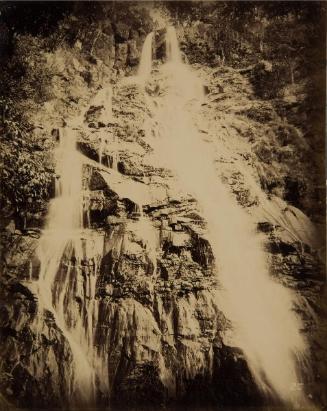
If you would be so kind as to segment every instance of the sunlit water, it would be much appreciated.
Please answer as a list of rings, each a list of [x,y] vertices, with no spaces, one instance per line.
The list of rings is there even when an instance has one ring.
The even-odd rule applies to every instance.
[[[217,179],[213,155],[208,144],[204,143],[194,123],[194,119],[204,99],[202,83],[187,66],[183,64],[178,46],[175,30],[171,26],[167,31],[167,50],[168,62],[161,68],[161,74],[165,80],[165,89],[152,106],[155,121],[159,126],[154,128],[151,144],[154,148],[153,162],[173,170],[181,187],[187,192],[193,194],[201,207],[208,226],[208,235],[215,257],[221,289],[219,293],[219,306],[233,325],[232,343],[242,349],[252,372],[259,387],[265,392],[278,397],[287,403],[299,405],[304,403],[301,380],[300,369],[304,366],[306,345],[301,333],[301,323],[294,311],[295,296],[292,292],[273,280],[269,275],[266,258],[260,238],[256,233],[254,223],[249,215],[240,207],[224,185]]]
[[[103,238],[90,230],[83,229],[83,217],[82,163],[81,158],[76,148],[76,132],[68,127],[61,132],[60,144],[56,152],[56,170],[59,177],[57,196],[51,201],[47,221],[47,225],[40,240],[37,252],[40,262],[40,271],[36,286],[40,311],[48,310],[53,316],[57,325],[62,332],[70,347],[73,358],[71,382],[68,389],[72,404],[95,402],[96,382],[95,377],[102,365],[93,347],[93,334],[94,324],[97,320],[97,301],[95,297],[95,285],[98,260],[103,248]],[[91,272],[82,285],[80,282],[82,261],[91,261]],[[80,304],[75,297],[80,297]]]
[[[138,77],[144,80],[150,75],[152,67],[152,61],[153,41],[153,37],[154,33],[152,32],[147,35],[142,50],[140,62],[138,69],[138,74],[137,72]]]
[[[50,312],[69,345],[72,355],[71,377],[67,388],[72,407],[96,404],[98,390],[109,398],[109,389],[108,354],[105,347],[95,347],[95,334],[99,313],[99,304],[96,294],[96,277],[101,261],[104,245],[103,234],[87,228],[89,224],[89,210],[85,208],[85,196],[89,196],[83,189],[83,165],[93,163],[76,150],[76,127],[83,123],[83,115],[73,123],[60,131],[60,141],[55,153],[56,171],[55,197],[50,203],[46,226],[39,243],[37,254],[40,260],[40,270],[38,279],[32,288],[37,293],[40,313]],[[133,187],[129,186],[127,179],[123,179],[117,171],[118,153],[118,144],[109,145],[107,139],[109,131],[99,134],[98,160],[102,166],[105,156],[110,158],[110,163],[103,166],[110,185],[122,192],[122,197],[132,197],[135,203],[135,213],[138,217],[131,228],[135,234],[140,234],[144,241],[144,246],[155,270],[156,266],[156,248],[158,241],[154,228],[143,214],[142,191],[136,190],[135,200]],[[89,105],[102,108],[102,121],[106,124],[113,121],[112,102],[112,88],[107,86],[96,94]],[[138,76],[142,83],[150,72],[152,63],[152,32],[147,36],[143,49]],[[42,329],[42,319],[40,315],[38,327]],[[82,273],[87,264],[88,276]],[[111,136],[114,143],[116,136]],[[112,174],[108,174],[109,168]]]
[[[213,155],[208,145],[204,144],[194,122],[194,116],[199,110],[204,97],[202,84],[188,67],[183,64],[174,27],[168,27],[167,32],[167,50],[168,62],[160,68],[164,79],[165,89],[161,97],[146,99],[154,116],[151,145],[154,149],[153,160],[156,165],[166,167],[173,171],[182,190],[193,195],[200,205],[208,226],[208,236],[215,256],[221,288],[218,305],[233,324],[233,344],[243,350],[255,379],[262,390],[277,396],[286,402],[298,405],[303,402],[301,390],[292,389],[302,385],[298,366],[304,358],[305,344],[300,332],[301,323],[293,311],[294,295],[269,277],[265,255],[251,219],[237,204],[223,184],[217,179]],[[50,311],[70,346],[73,357],[72,377],[69,389],[72,405],[95,403],[97,387],[103,392],[109,392],[107,353],[94,347],[94,330],[98,317],[98,301],[96,297],[96,274],[103,248],[103,238],[100,234],[84,228],[84,218],[82,178],[83,163],[88,161],[76,151],[76,136],[74,130],[68,127],[63,134],[56,154],[58,179],[56,186],[56,197],[51,203],[46,228],[40,241],[38,252],[41,263],[40,275],[36,285],[38,290],[40,309]],[[111,173],[105,172],[106,178],[121,196],[131,198],[135,203],[135,212],[139,216],[132,229],[142,233],[149,256],[155,268],[158,239],[150,222],[143,213],[143,191],[120,176],[115,166],[111,165]],[[153,33],[146,37],[137,78],[144,84],[151,74]],[[87,295],[81,294],[82,306],[78,306],[75,298],[80,286],[80,261],[87,261],[92,266],[84,288]],[[95,105],[104,98],[104,104],[109,104],[108,121],[112,120],[111,93],[107,90],[96,97]],[[105,135],[101,135],[98,155],[101,166],[106,148]],[[276,410],[273,408],[254,408],[261,411]],[[200,408],[207,411],[211,408]]]

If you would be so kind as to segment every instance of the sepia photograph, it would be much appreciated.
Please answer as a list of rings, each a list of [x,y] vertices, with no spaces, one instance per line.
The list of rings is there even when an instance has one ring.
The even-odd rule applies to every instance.
[[[0,1],[0,411],[327,411],[326,179],[326,1],[129,1]]]

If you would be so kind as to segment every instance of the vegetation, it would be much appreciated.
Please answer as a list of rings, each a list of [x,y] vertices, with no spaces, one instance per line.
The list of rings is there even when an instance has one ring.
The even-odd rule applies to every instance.
[[[49,153],[50,146],[44,146],[46,140],[39,137],[19,113],[15,111],[13,102],[9,99],[0,99],[0,109],[2,114],[0,124],[1,133],[0,138],[0,167],[1,171],[0,180],[1,187],[0,196],[0,205],[3,213],[3,217],[10,216],[13,212],[18,217],[20,217],[28,212],[36,212],[42,209],[43,203],[48,197],[52,172],[47,163],[49,156],[44,155],[46,150]]]
[[[58,20],[63,14],[60,5],[51,5],[47,3],[32,3],[28,5],[8,2],[2,2],[0,8],[1,23],[0,28],[0,35],[2,58],[2,69],[0,87],[0,181],[1,186],[0,197],[0,206],[2,210],[2,218],[1,225],[6,224],[7,218],[13,218],[22,225],[22,221],[28,213],[36,213],[44,209],[45,204],[49,197],[50,184],[53,171],[50,153],[52,146],[51,140],[42,133],[42,129],[31,124],[25,109],[28,101],[36,107],[52,98],[51,79],[53,74],[46,66],[46,53],[52,49],[50,39]]]
[[[37,112],[39,107],[53,99],[53,83],[58,75],[55,66],[48,63],[49,55],[60,48],[71,49],[80,37],[87,43],[93,44],[99,27],[105,31],[115,34],[116,26],[110,22],[122,22],[130,29],[142,28],[148,33],[151,21],[147,10],[133,2],[121,4],[114,2],[105,3],[97,2],[82,3],[76,2],[58,2],[54,4],[45,2],[2,2],[0,6],[0,49],[2,56],[2,69],[0,87],[0,126],[1,130],[0,141],[0,165],[1,169],[0,180],[1,187],[0,198],[0,205],[3,211],[3,220],[1,225],[6,224],[7,218],[14,217],[16,221],[27,214],[42,211],[49,197],[51,178],[53,174],[53,166],[51,162],[51,151],[54,145],[51,136],[42,131],[42,125],[35,127],[29,116],[32,111]],[[91,73],[83,72],[85,87],[89,87],[92,79]],[[86,47],[81,51],[87,61],[90,51]],[[70,81],[67,77],[64,81]]]
[[[2,56],[2,68],[0,90],[2,117],[1,121],[0,156],[3,169],[1,175],[1,204],[13,212],[24,212],[29,209],[37,210],[48,195],[51,170],[47,160],[51,141],[30,125],[27,115],[31,105],[36,109],[53,98],[53,79],[57,74],[47,62],[49,55],[61,47],[72,48],[81,40],[81,59],[91,61],[93,47],[100,33],[106,38],[113,36],[114,46],[127,40],[123,31],[149,32],[152,26],[149,3],[131,2],[2,2],[0,6],[0,49]],[[185,36],[181,45],[190,62],[218,65],[227,65],[242,69],[250,68],[250,78],[258,97],[264,99],[275,99],[277,110],[297,127],[301,127],[310,146],[317,152],[323,152],[324,94],[325,38],[325,4],[321,2],[288,2],[172,1],[155,4],[178,25],[182,25]],[[92,73],[86,70],[83,74],[87,88],[92,82]],[[290,104],[285,104],[285,94],[291,95]]]
[[[170,11],[175,25],[183,25],[182,48],[189,61],[193,63],[209,64],[213,66],[231,66],[248,75],[257,99],[270,100],[279,116],[291,126],[295,127],[302,137],[294,148],[301,159],[302,170],[311,170],[302,174],[311,179],[306,185],[315,193],[316,202],[319,206],[321,218],[325,218],[325,179],[324,162],[325,108],[326,17],[326,4],[322,2],[274,1],[224,2],[206,2],[194,1],[172,2],[163,3]],[[290,161],[285,159],[279,161],[288,168],[291,182],[290,191],[294,191],[293,180],[299,180]],[[305,196],[299,195],[302,204],[308,200]],[[314,213],[317,208],[311,207]],[[309,211],[307,206],[304,211]]]

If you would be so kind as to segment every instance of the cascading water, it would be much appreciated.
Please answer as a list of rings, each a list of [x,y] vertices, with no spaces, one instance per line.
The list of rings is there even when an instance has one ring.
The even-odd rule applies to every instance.
[[[150,75],[152,68],[152,63],[153,37],[154,33],[150,32],[147,36],[146,38],[142,49],[140,62],[138,70],[138,77],[143,80],[144,80]]]
[[[76,131],[69,129],[62,133],[59,147],[56,152],[57,170],[60,182],[57,195],[51,202],[47,222],[47,226],[42,235],[37,252],[41,263],[39,275],[36,286],[40,312],[47,310],[51,313],[57,325],[69,344],[73,355],[73,364],[71,385],[68,390],[72,403],[95,403],[97,366],[100,362],[93,347],[93,330],[97,317],[98,306],[95,296],[95,275],[98,268],[100,255],[103,247],[103,239],[99,236],[94,235],[90,230],[83,230],[83,218],[82,159],[76,148]]]
[[[200,108],[204,97],[202,83],[182,61],[175,30],[170,26],[167,30],[167,63],[162,66],[161,73],[167,86],[165,92],[152,100],[145,96],[154,115],[153,125],[157,124],[149,134],[156,166],[161,165],[174,171],[182,188],[193,195],[198,201],[208,225],[208,235],[215,257],[222,289],[219,293],[218,305],[234,325],[234,344],[242,349],[258,385],[265,391],[276,395],[286,402],[299,402],[303,399],[300,391],[291,391],[291,385],[301,385],[297,365],[304,356],[305,344],[300,332],[301,325],[293,310],[294,297],[291,293],[269,277],[264,253],[250,217],[237,204],[224,186],[217,178],[210,147],[202,140],[193,120]],[[70,346],[73,358],[71,383],[69,390],[72,403],[95,403],[98,389],[109,396],[108,357],[105,343],[95,348],[96,328],[99,317],[99,307],[96,295],[96,278],[105,242],[101,234],[83,227],[85,209],[82,179],[83,163],[94,165],[91,160],[85,159],[76,149],[76,131],[68,127],[62,136],[56,155],[57,162],[56,197],[51,201],[47,225],[39,244],[38,253],[41,263],[39,277],[35,285],[41,311],[49,311]],[[142,200],[143,193],[133,193],[135,205],[135,219],[132,223],[131,231],[138,233],[156,270],[156,247],[159,240],[151,222],[143,213]],[[144,43],[138,75],[144,82],[151,73],[153,33],[149,33]],[[122,190],[125,186],[117,170],[112,170],[107,176],[112,186],[116,185]],[[102,96],[110,107],[107,111],[106,121],[112,119],[111,100],[106,92],[102,92],[95,105],[103,105]],[[98,162],[102,162],[105,139],[101,135]]]
[[[166,30],[167,35],[166,38],[166,52],[167,60],[168,62],[172,62],[176,65],[177,64],[182,64],[182,58],[181,53],[179,47],[178,41],[175,28],[172,26],[168,26]]]
[[[51,201],[46,226],[40,241],[37,253],[41,263],[38,281],[32,287],[38,297],[40,314],[46,311],[50,312],[70,347],[73,359],[71,382],[68,389],[72,404],[96,404],[98,390],[108,399],[109,389],[108,354],[105,349],[106,345],[95,347],[96,330],[99,314],[99,305],[96,296],[96,276],[99,269],[104,245],[103,235],[84,227],[84,221],[88,221],[89,192],[83,191],[83,165],[91,162],[78,152],[76,146],[76,132],[73,127],[82,123],[83,118],[77,118],[74,124],[62,131],[58,149],[56,151],[56,171],[55,198]],[[145,240],[144,244],[155,269],[156,265],[155,245],[157,241],[154,234],[155,230],[143,214],[142,204],[138,201],[136,205],[138,218],[133,227]],[[100,90],[91,102],[91,106],[104,108],[102,121],[106,124],[112,121],[112,90],[110,86]],[[149,33],[144,45],[140,65],[139,75],[143,80],[150,74],[152,62],[152,43],[153,33]],[[99,138],[98,163],[103,164],[104,153],[106,146],[106,133],[102,133]],[[118,159],[115,138],[111,136],[114,144],[108,166],[116,172]]]
[[[301,323],[294,311],[295,296],[288,290],[269,276],[265,254],[251,218],[236,202],[222,183],[217,178],[210,146],[202,140],[193,120],[200,108],[204,98],[203,89],[200,81],[182,61],[175,30],[170,26],[167,30],[167,51],[168,61],[161,69],[166,81],[167,89],[152,108],[155,119],[159,126],[155,131],[151,144],[154,149],[153,160],[174,171],[183,189],[193,194],[198,201],[208,225],[208,237],[214,253],[222,289],[219,293],[219,306],[233,325],[233,343],[242,349],[258,386],[265,392],[278,397],[287,403],[299,404],[304,401],[302,392],[297,389],[301,386],[299,367],[304,359],[306,346],[300,331]]]
[[[101,133],[99,140],[99,149],[98,151],[99,163],[102,164],[103,156],[104,147],[105,143],[103,135]]]

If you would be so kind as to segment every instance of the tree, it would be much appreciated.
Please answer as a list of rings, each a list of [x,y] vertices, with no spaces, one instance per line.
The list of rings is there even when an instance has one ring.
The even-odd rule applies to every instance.
[[[36,135],[29,125],[14,107],[13,101],[9,99],[0,99],[0,106],[1,113],[0,126],[1,131],[0,140],[0,182],[1,186],[0,197],[0,205],[3,212],[3,217],[24,215],[29,211],[37,212],[42,209],[44,201],[48,198],[49,190],[52,174],[51,165],[49,161],[49,151],[51,147],[51,140]]]

